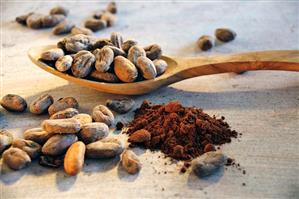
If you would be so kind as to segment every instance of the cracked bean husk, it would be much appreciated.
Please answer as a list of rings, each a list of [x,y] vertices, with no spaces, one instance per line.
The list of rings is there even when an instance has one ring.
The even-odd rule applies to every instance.
[[[39,163],[42,167],[43,166],[54,168],[59,168],[62,164],[63,166],[63,161],[64,157],[62,156],[58,156],[52,157],[54,156],[41,155],[39,161]]]
[[[160,46],[157,44],[153,44],[151,45],[150,45],[146,47],[144,47],[144,49],[146,53],[146,57],[147,57],[152,60],[158,59],[160,58],[162,54],[162,50]]]
[[[133,151],[129,150],[125,150],[122,154],[121,156],[121,160],[122,166],[129,174],[135,174],[139,172],[141,168],[142,165],[139,159],[135,153]]]
[[[120,56],[116,56],[114,60],[114,70],[116,75],[121,81],[126,82],[134,82],[136,79],[138,75],[138,73],[137,69],[133,63],[128,59],[125,59],[127,58]]]
[[[72,56],[68,55],[66,55],[61,57],[55,62],[55,66],[58,71],[63,72],[64,72],[70,69],[72,65],[73,61],[73,60]]]
[[[133,108],[135,104],[134,100],[129,98],[121,98],[119,99],[115,99],[107,100],[106,102],[106,106],[112,110],[118,113],[123,114],[127,113],[128,112],[133,109]]]
[[[123,38],[121,34],[117,32],[112,32],[110,38],[110,39],[114,46],[115,46],[121,49],[123,42]]]
[[[66,20],[65,20],[61,22],[54,27],[52,31],[53,33],[53,34],[57,35],[66,34],[70,33],[74,26],[74,24],[73,23]]]
[[[99,159],[104,158],[111,158],[115,157],[119,155],[123,152],[124,148],[123,143],[119,140],[115,138],[105,138],[103,139],[86,145],[86,156],[89,158]]]
[[[34,29],[38,29],[43,28],[42,17],[43,19],[44,15],[36,13],[32,13],[34,14],[29,15],[26,20],[26,23],[28,27]]]
[[[53,27],[60,23],[61,22],[65,20],[65,16],[63,15],[58,14],[56,15],[47,15],[42,17],[42,26],[45,28]]]
[[[73,108],[78,109],[79,107],[79,105],[76,99],[72,97],[63,97],[65,98],[61,98],[55,102],[48,108],[48,112],[50,116],[59,111],[64,110],[68,108]]]
[[[96,60],[95,67],[97,71],[101,72],[105,72],[109,70],[112,63],[114,59],[114,54],[113,50],[108,47],[104,47],[101,49],[96,50],[95,55]]]
[[[138,43],[138,42],[134,40],[125,40],[127,41],[123,42],[121,47],[127,54],[129,50],[132,46],[139,44]]]
[[[16,23],[17,21],[19,24],[26,25],[27,25],[27,22],[26,21],[29,16],[35,13],[31,12],[30,13],[16,17],[15,21],[16,19]]]
[[[117,12],[117,7],[115,2],[111,2],[107,5],[107,9],[106,10],[111,13],[114,14],[118,13]]]
[[[112,14],[109,12],[104,12],[101,17],[101,21],[102,20],[106,21],[107,25],[107,27],[109,27],[114,26],[117,20],[116,16]]]
[[[161,59],[157,59],[153,61],[155,67],[157,72],[157,75],[159,75],[163,74],[166,70],[168,66],[167,62]]]
[[[75,54],[73,62],[71,69],[74,76],[81,78],[85,77],[89,75],[95,63],[96,59],[95,57],[91,52],[87,51],[83,50],[85,51],[81,51]]]
[[[42,123],[42,128],[46,131],[50,133],[63,134],[70,134],[79,132],[81,128],[80,126],[81,126],[79,121],[73,118],[68,118],[66,119],[52,119],[44,120]]]
[[[107,22],[105,20],[99,19],[90,19],[86,21],[84,25],[86,28],[90,29],[95,32],[106,28],[107,26]]]
[[[154,79],[157,75],[157,72],[155,66],[152,61],[149,58],[141,56],[137,58],[137,60],[136,64],[139,70],[140,70],[143,77],[148,80],[150,79]]]
[[[136,65],[137,61],[137,58],[141,56],[145,56],[144,57],[146,56],[146,52],[145,51],[142,47],[136,45],[134,46],[133,46],[129,49],[128,54],[128,58],[132,63]]]
[[[18,148],[11,147],[2,154],[3,162],[10,168],[15,170],[19,170],[27,166],[31,161],[30,156],[24,151]]]
[[[73,176],[76,175],[82,170],[84,162],[84,159],[86,148],[84,143],[80,141],[73,143],[68,149],[65,156],[64,161],[64,169],[66,173]]]
[[[124,51],[121,49],[117,47],[108,45],[109,48],[113,50],[114,54],[114,57],[121,56],[126,57],[126,55],[125,51]]]
[[[56,134],[58,135],[54,135],[50,138],[48,140],[43,146],[42,148],[42,152],[45,156],[46,155],[56,156],[64,154],[70,146],[78,140],[77,136],[73,134],[66,134],[62,135],[60,134]]]
[[[77,119],[80,123],[81,127],[82,126],[87,123],[91,123],[92,121],[92,117],[88,114],[82,113],[80,113],[76,115],[71,118]]]
[[[64,56],[64,51],[60,48],[55,48],[48,50],[42,53],[41,55],[41,59],[44,60],[51,61],[55,61],[61,57]]]
[[[0,103],[2,107],[9,111],[18,112],[22,112],[26,110],[27,106],[26,100],[21,97],[21,96],[13,94],[6,94],[2,99]]]
[[[201,36],[197,41],[197,44],[199,48],[203,51],[206,51],[212,48],[213,46],[213,38],[207,35],[205,35]]]
[[[28,129],[24,132],[23,137],[24,135],[24,139],[29,140],[31,140],[41,145],[43,145],[52,135],[53,134],[46,132],[48,131],[44,131],[41,127],[37,127],[37,128]]]
[[[92,31],[90,29],[82,27],[81,27],[76,26],[71,29],[71,34],[74,35],[80,34],[87,35],[92,35]]]
[[[215,35],[217,39],[223,42],[228,42],[234,40],[237,35],[236,32],[233,31],[233,30],[226,28],[219,28],[215,30]]]
[[[69,10],[66,8],[61,6],[57,6],[55,7],[50,10],[50,14],[53,15],[60,14],[66,16],[69,14]]]
[[[41,114],[47,112],[48,108],[53,104],[54,100],[52,96],[48,94],[43,94],[45,95],[42,95],[36,99],[29,105],[29,109],[31,113],[37,114]]]
[[[83,125],[78,135],[81,140],[86,144],[88,144],[104,138],[108,136],[109,132],[109,127],[104,123],[98,122],[94,122],[92,123],[88,123]]]
[[[212,151],[210,152],[204,153],[204,154],[197,158],[192,161],[192,169],[197,176],[199,177],[203,177],[208,176],[214,173],[219,169],[226,163],[227,157],[219,151]]]
[[[0,129],[0,155],[2,154],[4,150],[5,150],[11,146],[13,139],[13,137],[12,132],[11,134],[8,130],[2,129]]]
[[[97,105],[99,106],[94,107],[92,113],[92,117],[94,121],[98,122],[102,122],[110,126],[114,123],[114,116],[112,112],[106,106],[102,105]]]
[[[119,78],[113,73],[107,72],[100,72],[95,70],[89,75],[96,80],[110,83],[116,83],[120,82]]]
[[[41,146],[37,143],[33,141],[29,140],[19,139],[20,138],[16,139],[12,142],[12,147],[18,148],[24,151],[30,156],[31,160],[35,159],[40,156],[41,150]]]
[[[57,112],[50,117],[50,119],[64,119],[71,118],[76,115],[80,113],[79,112],[77,109],[73,108],[67,108],[67,109],[60,111]]]
[[[70,52],[72,53],[76,53],[82,50],[91,50],[96,41],[96,38],[92,36],[88,35],[81,34],[77,34],[70,37],[65,38],[63,42],[65,43],[65,49]]]

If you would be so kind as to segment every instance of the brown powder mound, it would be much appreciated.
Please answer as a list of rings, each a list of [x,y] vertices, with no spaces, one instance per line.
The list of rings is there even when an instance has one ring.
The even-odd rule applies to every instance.
[[[134,120],[129,123],[128,127],[127,134],[132,135],[136,130],[144,129],[151,133],[150,141],[137,144],[153,150],[159,149],[168,156],[177,159],[187,160],[192,159],[204,153],[204,149],[207,144],[221,145],[222,144],[231,142],[231,138],[236,138],[238,134],[236,131],[230,129],[229,125],[224,121],[224,117],[218,119],[214,116],[212,117],[205,113],[201,109],[190,107],[184,107],[178,102],[171,102],[165,105],[151,105],[148,101],[144,101],[140,108],[137,109],[135,113]]]

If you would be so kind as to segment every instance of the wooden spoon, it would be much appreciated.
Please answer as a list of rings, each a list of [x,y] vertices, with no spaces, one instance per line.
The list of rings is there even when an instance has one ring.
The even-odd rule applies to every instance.
[[[28,53],[29,56],[33,63],[48,72],[67,80],[83,86],[92,88],[100,91],[117,94],[132,95],[137,95],[147,93],[157,89],[185,79],[204,75],[208,75],[231,72],[239,72],[251,70],[274,70],[295,71],[299,71],[299,50],[266,51],[242,53],[230,55],[222,55],[191,58],[173,58],[168,56],[164,56],[161,58],[168,63],[168,67],[164,74],[154,79],[131,83],[106,83],[77,78],[68,74],[60,72],[39,60],[41,53],[49,49],[57,47],[54,45],[49,45],[47,46],[43,46],[31,48]]]

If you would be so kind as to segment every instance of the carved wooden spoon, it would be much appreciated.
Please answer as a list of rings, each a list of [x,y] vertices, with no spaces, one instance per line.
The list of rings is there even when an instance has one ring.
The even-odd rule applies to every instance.
[[[148,80],[130,83],[107,83],[77,78],[68,74],[60,72],[50,66],[39,60],[41,53],[49,49],[57,47],[54,45],[49,45],[47,46],[43,46],[31,48],[28,53],[29,56],[33,63],[46,71],[51,73],[57,76],[80,85],[101,91],[110,93],[128,95],[137,95],[147,93],[157,89],[185,79],[204,75],[208,75],[231,72],[237,72],[253,70],[274,70],[295,71],[299,71],[299,50],[264,51],[243,53],[230,55],[222,55],[191,58],[184,58],[164,56],[161,58],[168,63],[168,67],[164,74],[152,80]]]

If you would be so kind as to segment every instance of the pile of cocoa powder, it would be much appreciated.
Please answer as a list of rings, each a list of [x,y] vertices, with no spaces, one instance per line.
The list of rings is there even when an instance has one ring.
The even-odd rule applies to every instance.
[[[178,102],[173,102],[163,105],[151,105],[149,101],[144,101],[141,106],[135,112],[134,120],[128,124],[128,129],[126,132],[129,136],[129,142],[130,140],[130,136],[135,132],[142,129],[146,130],[150,133],[149,140],[137,144],[153,150],[160,150],[169,157],[180,160],[190,160],[203,154],[208,146],[215,145],[219,145],[231,142],[231,138],[235,138],[239,135],[235,130],[231,130],[229,125],[224,121],[225,117],[218,118],[209,116],[208,114],[204,113],[202,109],[191,107],[184,107]]]

